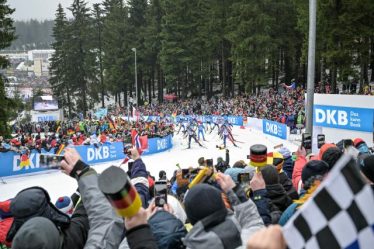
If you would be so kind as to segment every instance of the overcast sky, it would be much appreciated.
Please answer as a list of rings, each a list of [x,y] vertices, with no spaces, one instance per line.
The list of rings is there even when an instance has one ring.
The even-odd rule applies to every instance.
[[[8,3],[11,7],[16,9],[13,14],[14,20],[23,20],[36,19],[41,20],[50,19],[54,19],[58,4],[61,3],[64,8],[68,7],[72,4],[73,0],[8,0]],[[93,3],[101,3],[103,0],[86,0],[89,4],[90,8]],[[68,17],[72,17],[69,11],[66,11]]]

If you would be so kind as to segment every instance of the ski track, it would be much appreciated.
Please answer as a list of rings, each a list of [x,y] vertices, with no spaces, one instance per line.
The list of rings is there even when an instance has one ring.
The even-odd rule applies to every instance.
[[[179,163],[181,168],[196,167],[198,158],[203,157],[207,159],[213,158],[214,164],[216,163],[217,157],[222,157],[225,161],[225,150],[218,150],[215,145],[221,145],[223,142],[214,130],[212,134],[206,133],[205,138],[210,142],[202,142],[202,144],[208,148],[201,148],[192,139],[191,144],[191,149],[186,149],[188,146],[188,138],[183,139],[181,134],[173,136],[173,149],[160,153],[141,157],[146,165],[148,171],[157,179],[160,170],[166,170],[168,179],[172,177],[174,171],[177,169],[176,164]],[[4,178],[6,184],[0,183],[0,201],[12,198],[23,189],[34,186],[39,186],[45,188],[49,193],[53,203],[60,197],[65,195],[69,196],[76,191],[77,187],[76,180],[58,171],[51,171],[46,173],[24,176]],[[227,139],[227,147],[230,151],[230,166],[239,160],[243,160],[248,163],[247,155],[249,154],[249,147],[254,144],[260,143],[268,146],[268,152],[273,151],[274,146],[282,143],[292,151],[296,151],[297,147],[290,142],[267,136],[257,131],[253,131],[247,127],[246,129],[241,129],[235,125],[232,132],[237,140],[244,142],[240,144],[240,148],[235,148],[231,142]],[[93,165],[93,168],[99,173],[112,165],[119,165],[122,160]],[[127,164],[120,167],[127,171]]]

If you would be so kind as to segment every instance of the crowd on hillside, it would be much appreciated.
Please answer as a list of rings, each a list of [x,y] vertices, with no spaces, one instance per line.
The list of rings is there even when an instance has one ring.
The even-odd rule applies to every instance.
[[[12,128],[13,139],[6,139],[0,138],[0,151],[5,152],[11,150],[20,152],[25,149],[35,149],[39,150],[44,149],[48,151],[54,148],[58,148],[60,144],[82,145],[97,144],[108,142],[121,141],[127,142],[131,141],[131,132],[132,128],[136,128],[141,135],[146,135],[150,138],[155,137],[161,137],[173,133],[175,121],[173,118],[177,115],[228,115],[259,118],[272,120],[287,124],[292,130],[303,127],[305,121],[304,104],[304,90],[301,88],[296,88],[279,93],[271,89],[256,96],[243,95],[228,99],[218,97],[214,97],[209,100],[194,99],[180,100],[174,103],[151,104],[146,106],[141,106],[137,109],[137,113],[141,113],[138,121],[127,121],[127,116],[135,116],[134,113],[129,114],[124,110],[118,110],[111,112],[105,117],[96,118],[94,113],[90,112],[86,119],[72,119],[61,122],[52,121],[24,123],[15,123]],[[159,116],[163,118],[156,122],[143,119],[147,116]]]
[[[183,114],[188,115],[227,115],[249,117],[272,120],[287,124],[289,126],[293,129],[298,125],[303,126],[305,122],[304,89],[300,88],[286,90],[279,93],[272,88],[256,95],[243,95],[230,98],[213,97],[209,100],[196,99],[178,100],[176,102],[157,104],[152,104],[139,107],[139,111],[144,115],[179,115]]]
[[[37,187],[24,189],[12,199],[0,203],[0,243],[15,249],[62,249],[95,248],[166,249],[187,248],[204,249],[209,248],[222,249],[247,248],[287,248],[281,229],[324,180],[340,157],[348,151],[354,151],[357,167],[365,181],[373,187],[374,177],[374,156],[363,139],[356,139],[350,143],[324,144],[317,155],[308,155],[302,146],[294,154],[284,147],[270,153],[263,144],[250,147],[249,164],[245,159],[231,163],[228,149],[225,160],[219,157],[214,168],[211,162],[203,158],[197,159],[193,168],[176,170],[169,180],[164,170],[157,177],[151,176],[136,149],[127,152],[133,161],[121,167],[126,169],[130,180],[122,176],[122,170],[114,166],[104,171],[99,177],[94,169],[82,162],[79,155],[74,149],[68,148],[65,152],[65,157],[61,164],[63,172],[77,180],[78,189],[76,193],[68,193],[52,204],[47,190]],[[167,195],[158,188],[164,183],[167,189]],[[125,218],[117,215],[122,214]]]

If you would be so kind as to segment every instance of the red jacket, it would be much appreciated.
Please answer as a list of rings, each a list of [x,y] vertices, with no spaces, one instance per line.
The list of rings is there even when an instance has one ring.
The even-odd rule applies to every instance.
[[[292,183],[297,192],[300,193],[300,189],[301,190],[303,185],[301,181],[301,179],[302,171],[307,162],[306,158],[303,156],[299,156],[295,162],[295,163],[292,175]]]

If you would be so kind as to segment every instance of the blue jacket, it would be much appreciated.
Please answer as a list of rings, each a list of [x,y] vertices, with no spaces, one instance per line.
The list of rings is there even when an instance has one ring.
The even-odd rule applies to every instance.
[[[141,198],[143,207],[146,208],[148,207],[148,203],[150,199],[149,189],[148,176],[144,162],[140,158],[136,160],[135,159],[133,166],[131,170],[131,181],[132,183],[135,187]]]
[[[183,246],[182,238],[186,237],[187,231],[185,228],[183,223],[177,218],[173,215],[168,212],[164,211],[158,211],[149,219],[148,223],[150,226],[153,234],[156,240],[159,249],[160,248],[171,249],[184,247]]]
[[[300,204],[293,203],[285,210],[280,218],[279,223],[279,225],[284,226],[287,222],[296,212],[299,205]]]
[[[294,160],[293,162],[292,157],[289,157],[284,159],[283,170],[287,175],[289,179],[292,179],[292,175],[294,166]]]

